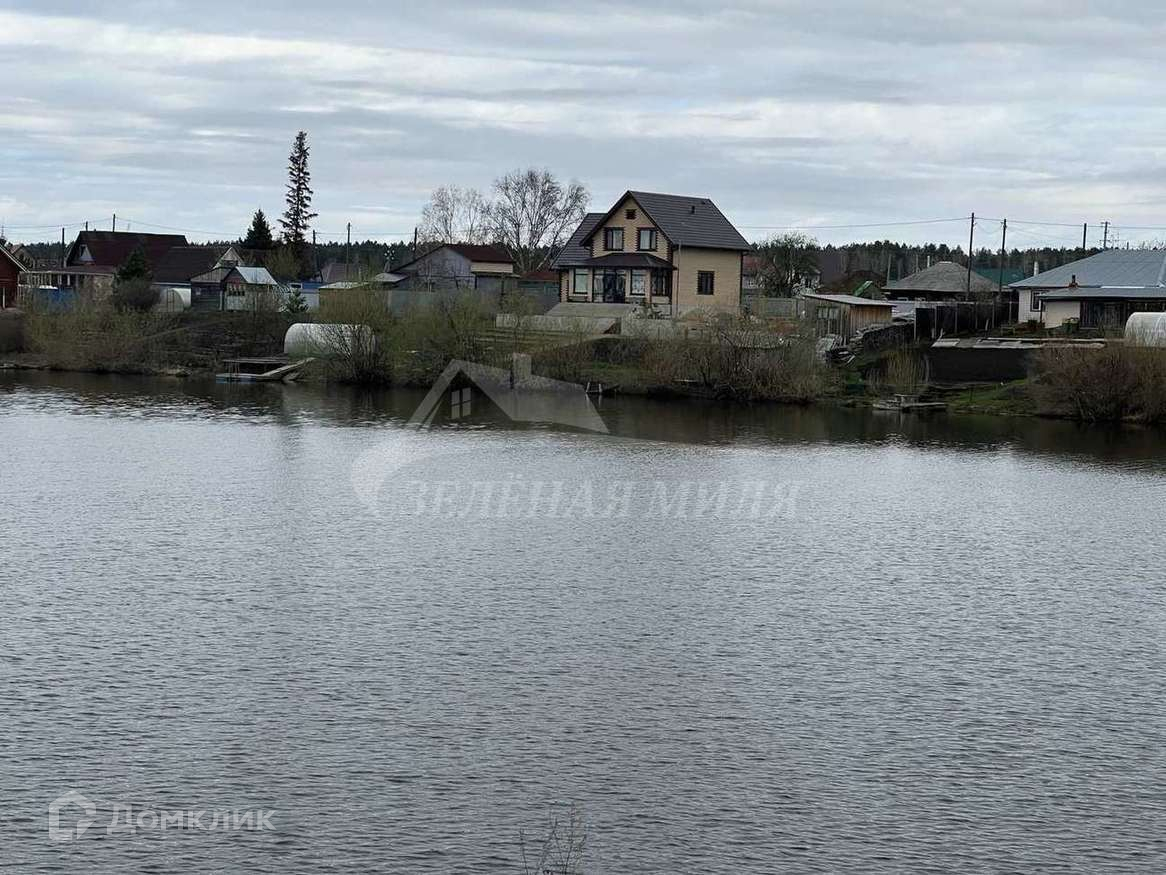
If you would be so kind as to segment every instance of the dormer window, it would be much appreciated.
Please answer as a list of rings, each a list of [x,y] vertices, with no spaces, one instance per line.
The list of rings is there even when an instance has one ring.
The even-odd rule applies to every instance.
[[[622,228],[607,228],[604,232],[604,249],[607,251],[623,251],[624,245],[624,232]]]
[[[87,245],[82,245],[81,250],[78,256],[78,261],[83,264],[92,264],[94,260],[89,250]]]

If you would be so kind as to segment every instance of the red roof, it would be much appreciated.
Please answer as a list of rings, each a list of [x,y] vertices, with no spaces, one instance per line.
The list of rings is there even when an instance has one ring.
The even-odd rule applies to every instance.
[[[186,247],[188,243],[184,235],[153,234],[128,232],[82,231],[69,250],[66,263],[70,266],[83,266],[79,260],[84,246],[93,260],[88,264],[114,269],[119,268],[137,248],[141,247],[152,269],[156,270],[169,251],[175,247]]]

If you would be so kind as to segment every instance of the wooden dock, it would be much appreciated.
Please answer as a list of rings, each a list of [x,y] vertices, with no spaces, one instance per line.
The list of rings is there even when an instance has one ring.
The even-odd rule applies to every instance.
[[[287,383],[294,382],[302,369],[315,360],[311,358],[292,361],[285,357],[250,357],[224,360],[228,370],[215,376],[218,382],[280,382]]]

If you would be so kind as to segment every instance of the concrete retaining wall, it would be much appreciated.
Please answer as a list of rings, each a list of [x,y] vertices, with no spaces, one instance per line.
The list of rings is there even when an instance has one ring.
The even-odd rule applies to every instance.
[[[534,315],[521,317],[524,326],[529,330],[593,335],[613,332],[620,320],[613,318],[592,318],[564,316]],[[514,314],[502,313],[495,317],[495,327],[502,329],[512,329],[517,325],[519,317]]]

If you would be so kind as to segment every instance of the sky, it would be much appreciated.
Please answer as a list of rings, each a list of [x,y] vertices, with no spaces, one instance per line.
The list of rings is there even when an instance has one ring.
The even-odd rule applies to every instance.
[[[977,212],[977,244],[999,246],[1000,218],[1008,217],[1010,245],[1078,245],[1087,222],[1090,244],[1099,243],[1105,219],[1120,244],[1166,238],[1166,52],[1166,18],[1154,1],[1020,0],[940,3],[771,0],[594,2],[445,0],[441,2],[150,0],[0,0],[0,220],[10,240],[59,239],[62,224],[71,238],[81,223],[144,230],[178,229],[194,240],[240,237],[257,207],[274,219],[282,212],[287,153],[298,129],[309,132],[317,230],[327,239],[341,239],[350,221],[354,239],[409,238],[432,189],[448,183],[488,190],[496,176],[518,167],[539,166],[589,187],[593,208],[605,211],[624,190],[637,189],[710,197],[752,241],[800,227],[824,243],[885,238],[967,244],[969,213]]]

